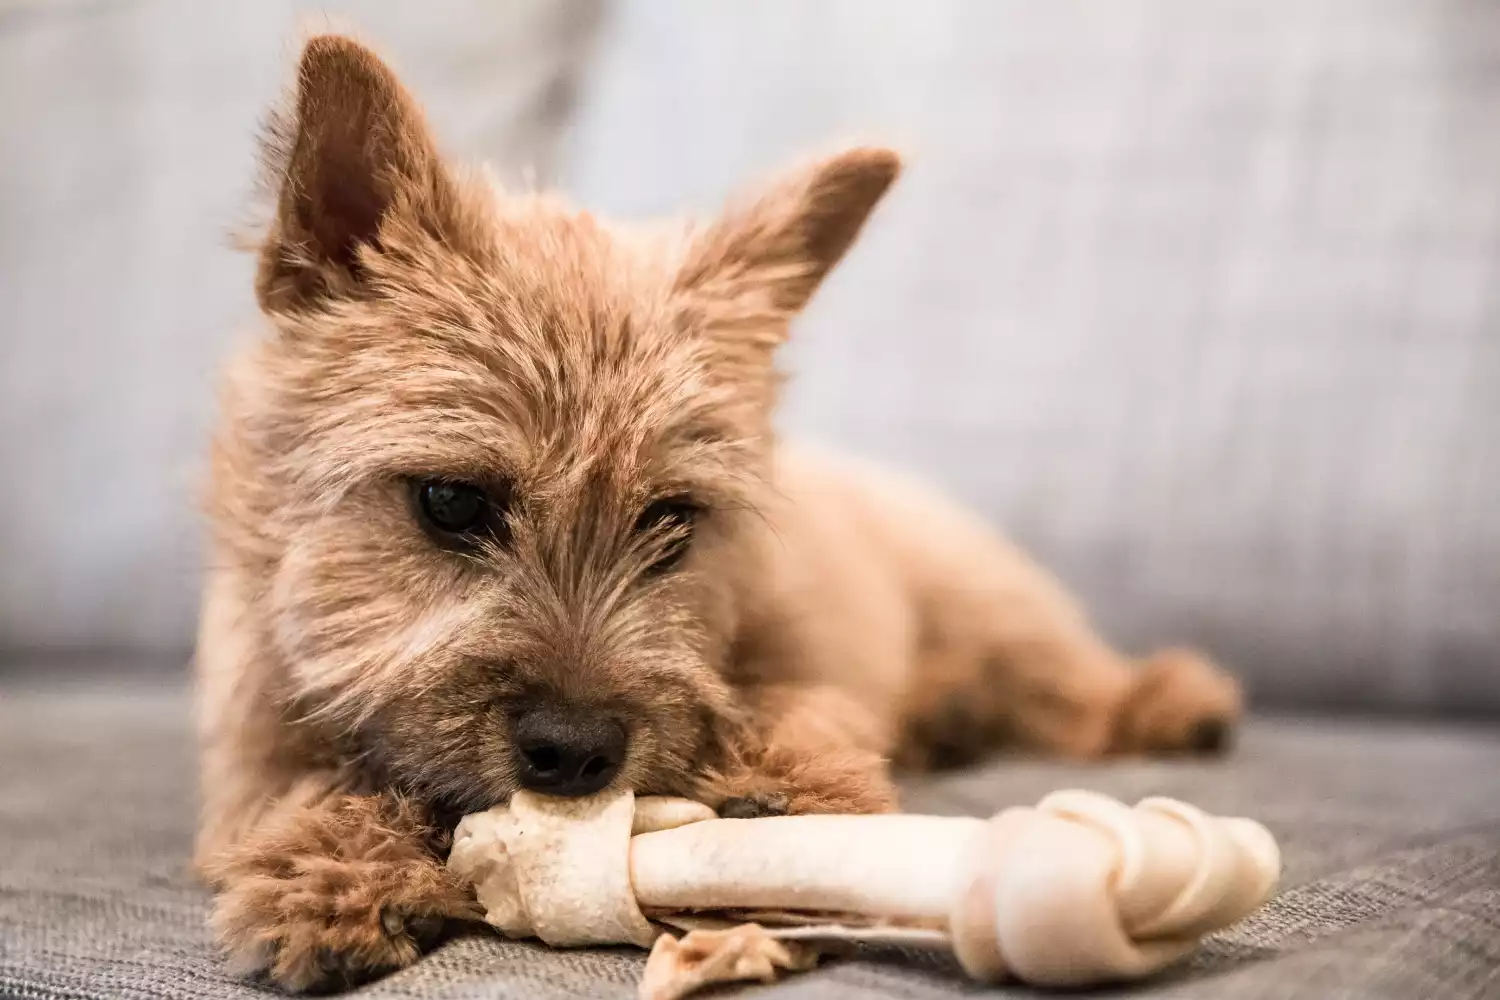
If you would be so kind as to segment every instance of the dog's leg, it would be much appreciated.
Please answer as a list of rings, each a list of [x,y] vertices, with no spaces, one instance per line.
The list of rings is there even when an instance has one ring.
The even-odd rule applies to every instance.
[[[983,643],[928,650],[921,655],[915,682],[906,703],[896,758],[908,770],[965,766],[1005,745],[1077,758],[1123,753],[1163,754],[1219,751],[1226,746],[1242,706],[1238,683],[1199,654],[1181,650],[1164,651],[1135,664],[1078,626],[1044,628],[1039,620],[1022,633],[987,636]]]
[[[1136,663],[1104,643],[1060,585],[1018,551],[974,525],[959,524],[967,540],[915,558],[932,561],[913,570],[931,583],[922,590],[923,636],[906,701],[896,757],[901,766],[917,768],[961,766],[1007,744],[1080,758],[1117,753],[1173,753],[1222,750],[1242,709],[1238,683],[1199,654],[1174,649]]]
[[[892,811],[897,799],[880,746],[877,723],[868,710],[834,687],[783,684],[763,686],[746,693],[751,712],[749,727],[727,751],[725,768],[711,776],[701,797],[719,808],[721,815],[740,818],[791,813],[867,813]]]
[[[471,893],[439,861],[444,836],[413,803],[388,795],[349,795],[330,790],[324,794],[294,794],[269,809],[238,841],[201,860],[200,865],[217,892],[211,923],[237,974],[259,977],[293,993],[343,988],[410,964],[439,936],[447,919],[479,919]]]
[[[1189,649],[1165,649],[1157,652],[1138,663],[1131,691],[1119,715],[1111,748],[1114,752],[1166,754],[1188,752],[1212,753],[1226,749],[1233,737],[1233,727],[1242,710],[1242,694],[1237,682],[1202,654]]]

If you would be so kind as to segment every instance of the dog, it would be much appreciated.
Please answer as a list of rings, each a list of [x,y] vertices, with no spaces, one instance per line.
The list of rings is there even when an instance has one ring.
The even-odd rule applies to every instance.
[[[236,970],[293,992],[339,988],[409,964],[452,922],[478,918],[473,897],[442,864],[454,821],[523,789],[568,796],[615,788],[695,797],[729,816],[895,809],[892,768],[962,765],[1004,744],[1076,757],[1218,749],[1241,711],[1237,683],[1195,652],[1171,650],[1135,662],[1105,644],[1061,586],[983,523],[926,487],[880,469],[782,442],[772,430],[777,346],[899,173],[899,156],[883,148],[851,148],[784,172],[706,223],[616,227],[550,196],[507,193],[485,175],[443,161],[415,101],[379,57],[346,36],[321,35],[303,46],[292,91],[264,140],[270,217],[260,236],[255,286],[265,331],[229,365],[210,462],[211,553],[196,661],[203,809],[196,864],[216,892],[212,923]]]

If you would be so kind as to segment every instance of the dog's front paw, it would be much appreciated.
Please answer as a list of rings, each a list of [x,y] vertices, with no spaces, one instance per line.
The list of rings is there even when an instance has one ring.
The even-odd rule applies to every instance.
[[[217,891],[210,922],[234,973],[267,982],[291,993],[319,993],[346,988],[411,964],[440,938],[447,922],[482,918],[471,891],[434,854],[434,830],[414,803],[386,796],[334,795],[302,806],[291,802],[265,819],[252,835],[204,860],[204,875]]]
[[[341,796],[305,808],[291,807],[267,820],[255,834],[205,863],[205,873],[218,891],[212,916],[213,927],[235,973],[260,979],[291,992],[321,992],[348,987],[412,963],[439,938],[447,921],[481,918],[471,891],[439,862],[429,845],[433,831],[411,803],[375,796]]]
[[[715,783],[706,800],[717,804],[718,814],[726,819],[819,813],[882,813],[896,809],[896,794],[883,759],[876,754],[844,748],[802,754],[773,746],[748,766]]]
[[[718,807],[718,815],[723,818],[746,819],[786,815],[790,810],[791,800],[789,796],[780,792],[763,792],[755,794],[731,797],[724,800]]]
[[[435,865],[423,862],[346,861],[327,857],[305,856],[284,859],[261,874],[249,874],[226,883],[216,899],[212,922],[236,974],[264,980],[289,992],[324,992],[348,988],[410,964],[441,937],[451,905],[452,888],[434,879]]]
[[[1142,663],[1133,689],[1123,708],[1116,730],[1116,751],[1156,754],[1217,753],[1228,749],[1243,706],[1240,686],[1231,676],[1194,651],[1173,649],[1156,653]]]

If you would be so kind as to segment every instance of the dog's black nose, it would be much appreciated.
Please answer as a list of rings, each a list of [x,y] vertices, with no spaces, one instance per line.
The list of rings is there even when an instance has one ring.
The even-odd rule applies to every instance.
[[[543,705],[529,710],[516,719],[513,735],[519,752],[521,784],[527,789],[557,796],[585,796],[603,789],[616,775],[625,757],[626,733],[616,720],[550,705]]]

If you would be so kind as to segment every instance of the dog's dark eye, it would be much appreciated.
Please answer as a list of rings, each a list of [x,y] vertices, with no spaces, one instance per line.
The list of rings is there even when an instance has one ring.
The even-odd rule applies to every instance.
[[[650,504],[637,519],[634,530],[639,534],[660,533],[668,537],[660,557],[649,567],[652,573],[664,573],[678,564],[688,551],[695,522],[701,513],[702,508],[689,497],[677,496],[658,500]]]
[[[503,504],[497,504],[485,490],[471,483],[440,479],[420,479],[413,484],[416,503],[423,526],[439,541],[451,547],[473,547],[487,536],[503,543],[507,531]]]

